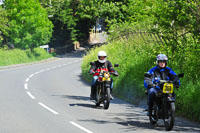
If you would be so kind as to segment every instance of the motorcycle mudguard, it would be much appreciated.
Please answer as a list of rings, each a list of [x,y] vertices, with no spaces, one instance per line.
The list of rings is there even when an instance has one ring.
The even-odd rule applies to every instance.
[[[107,83],[105,84],[106,88],[110,88],[110,83]]]

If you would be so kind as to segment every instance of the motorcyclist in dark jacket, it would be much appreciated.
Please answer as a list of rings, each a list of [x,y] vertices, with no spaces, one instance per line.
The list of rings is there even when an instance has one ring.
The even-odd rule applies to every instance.
[[[144,81],[144,85],[148,92],[148,105],[149,103],[148,111],[149,109],[148,115],[150,115],[152,114],[152,110],[153,104],[154,103],[157,92],[157,90],[153,84],[153,79],[156,77],[160,78],[162,80],[168,80],[172,81],[176,88],[179,88],[180,82],[179,78],[176,74],[171,68],[167,67],[167,63],[168,59],[166,55],[162,54],[158,54],[160,55],[157,55],[157,66],[156,66],[152,68],[147,72],[150,76],[145,77]]]
[[[112,73],[117,76],[118,76],[118,75],[117,71],[115,71],[111,63],[111,62],[106,59],[107,57],[107,53],[104,51],[99,51],[98,54],[98,60],[94,62],[94,65],[92,65],[89,71],[90,74],[93,74],[93,79],[91,85],[91,90],[90,99],[93,100],[96,98],[96,91],[97,81],[99,74],[101,71],[102,70],[108,71]],[[111,94],[112,92],[113,84],[113,80],[111,78]],[[111,99],[113,99],[112,94],[111,97],[110,95]]]

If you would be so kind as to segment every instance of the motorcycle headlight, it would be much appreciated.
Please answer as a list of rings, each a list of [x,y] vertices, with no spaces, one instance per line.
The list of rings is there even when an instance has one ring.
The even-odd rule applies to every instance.
[[[109,73],[104,73],[104,76],[106,79],[109,78]]]

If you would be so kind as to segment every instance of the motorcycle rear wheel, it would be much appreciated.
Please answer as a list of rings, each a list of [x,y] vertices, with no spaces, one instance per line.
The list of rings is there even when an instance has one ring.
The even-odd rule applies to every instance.
[[[167,111],[168,115],[168,119],[164,119],[165,127],[167,131],[171,131],[174,125],[175,117],[175,104],[176,103],[172,102],[170,103],[170,107]]]
[[[110,88],[106,88],[106,92],[104,102],[103,100],[104,109],[108,109],[110,104]]]

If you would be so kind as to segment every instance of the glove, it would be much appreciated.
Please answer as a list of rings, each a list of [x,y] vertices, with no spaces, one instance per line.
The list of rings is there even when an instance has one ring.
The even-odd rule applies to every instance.
[[[89,73],[91,75],[95,73],[94,71],[90,70]]]
[[[119,76],[116,70],[114,73],[114,75],[118,77]]]
[[[155,86],[156,91],[157,90],[160,90],[160,87],[159,86]]]
[[[156,85],[153,84],[148,84],[148,88],[152,88]]]
[[[175,89],[176,87],[178,90],[179,86],[180,85],[175,85]]]

